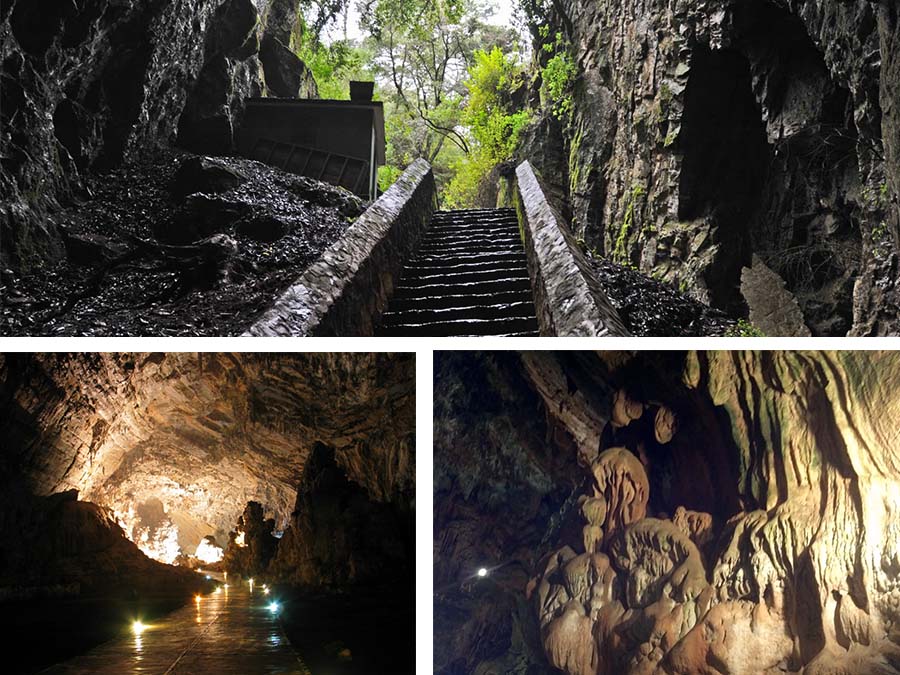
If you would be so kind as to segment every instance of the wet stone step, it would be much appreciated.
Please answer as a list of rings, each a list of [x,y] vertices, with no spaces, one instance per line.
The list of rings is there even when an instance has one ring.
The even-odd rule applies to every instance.
[[[465,320],[432,322],[418,324],[412,323],[382,327],[382,334],[386,336],[427,337],[456,336],[474,336],[503,335],[512,333],[531,332],[538,332],[537,321],[535,317],[521,317],[521,318],[498,320],[487,320],[469,319]]]
[[[398,293],[392,300],[391,311],[396,312],[411,309],[437,309],[463,306],[468,303],[476,304],[532,302],[531,291],[523,290],[510,292],[455,294],[438,295],[416,294],[411,293],[402,295]]]
[[[539,333],[525,254],[515,211],[511,209],[472,209],[468,210],[435,213],[416,251],[406,262],[377,334],[388,336],[425,336],[500,335],[533,336]]]
[[[445,242],[437,241],[423,243],[418,253],[420,255],[425,255],[451,253],[464,256],[504,252],[522,252],[522,246],[520,242],[512,243],[505,243],[501,242],[488,244],[482,243],[476,245],[468,243],[454,244],[449,244]]]
[[[452,286],[442,283],[425,283],[418,285],[408,284],[403,280],[397,285],[396,296],[403,297],[404,293],[411,291],[415,293],[426,293],[430,295],[448,295],[468,293],[484,293],[518,291],[531,291],[529,279],[525,278],[512,279],[505,279],[490,281],[468,283],[459,283]]]
[[[441,263],[421,261],[414,261],[407,266],[405,273],[411,276],[429,276],[470,272],[491,271],[501,269],[521,270],[520,261],[510,260],[485,260],[475,258],[462,262],[458,259],[448,259]]]
[[[520,268],[507,269],[506,268],[475,271],[469,271],[454,273],[440,272],[436,274],[417,274],[414,270],[404,274],[401,278],[401,285],[418,286],[440,283],[450,285],[476,283],[485,281],[524,280],[528,281],[527,271]]]
[[[508,251],[501,250],[497,252],[485,252],[475,256],[462,257],[451,254],[437,254],[416,256],[409,263],[410,267],[417,266],[453,266],[461,264],[461,260],[482,263],[512,263],[518,265],[526,265],[527,261],[524,252]]]
[[[389,326],[412,323],[430,323],[470,319],[490,320],[495,319],[515,319],[532,317],[535,313],[534,302],[530,301],[501,304],[464,306],[435,309],[431,308],[411,309],[397,312],[391,311],[386,313],[383,318],[383,325]]]

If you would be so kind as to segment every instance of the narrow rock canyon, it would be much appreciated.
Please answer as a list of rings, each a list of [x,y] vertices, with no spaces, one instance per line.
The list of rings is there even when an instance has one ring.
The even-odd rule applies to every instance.
[[[625,673],[741,675],[787,673],[851,675],[900,672],[898,511],[900,507],[900,458],[895,449],[900,355],[890,352],[673,352],[441,353],[435,367],[434,585],[436,673],[563,673],[574,675]]]
[[[0,603],[4,603],[4,626],[30,644],[62,631],[70,636],[42,653],[22,651],[22,673],[71,656],[122,631],[122,612],[160,616],[196,594],[234,590],[254,576],[284,604],[283,628],[295,648],[293,622],[302,620],[286,608],[320,597],[324,623],[339,601],[352,605],[355,593],[368,599],[388,592],[397,611],[397,649],[384,650],[403,673],[412,662],[412,630],[402,631],[412,616],[412,540],[415,423],[413,355],[327,354],[111,353],[51,354],[0,354],[0,415],[3,419],[0,512]],[[379,672],[365,660],[367,647],[348,626],[338,639],[354,660],[345,672]],[[89,614],[84,629],[70,623]],[[308,666],[327,656],[307,655]],[[364,626],[365,615],[352,620]]]

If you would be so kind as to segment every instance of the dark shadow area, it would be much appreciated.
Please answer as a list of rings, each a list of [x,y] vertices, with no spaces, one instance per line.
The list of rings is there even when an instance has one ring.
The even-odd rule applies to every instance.
[[[750,63],[739,52],[728,50],[711,51],[701,47],[693,52],[691,63],[691,73],[685,95],[685,105],[679,144],[683,154],[679,193],[678,218],[683,221],[708,219],[713,230],[713,238],[721,247],[706,276],[711,305],[729,312],[739,311],[742,303],[738,288],[741,268],[750,264],[751,248],[749,226],[756,211],[767,171],[770,152],[759,107],[752,93]]]
[[[163,592],[153,597],[120,597],[98,598],[36,597],[0,602],[0,628],[7,643],[15,648],[6,650],[4,665],[10,675],[32,675],[49,666],[80,655],[105,642],[128,634],[132,622],[138,617],[148,621],[159,618],[184,605],[188,597],[174,593],[170,595]]]
[[[356,587],[342,594],[311,594],[302,590],[276,587],[276,594],[284,598],[283,627],[290,641],[312,673],[334,675],[380,675],[385,673],[412,674],[415,669],[415,622],[413,577],[409,576],[408,582],[385,588]]]

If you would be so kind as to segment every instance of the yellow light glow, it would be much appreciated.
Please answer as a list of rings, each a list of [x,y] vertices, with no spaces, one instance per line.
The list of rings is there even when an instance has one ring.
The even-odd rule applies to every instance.
[[[202,599],[200,595],[196,595],[195,597],[195,601],[198,607]]]
[[[264,588],[264,594],[267,595],[271,592],[270,591],[268,588]]]
[[[132,627],[132,631],[135,635],[139,635],[146,630],[147,626],[140,621],[137,620],[132,623],[131,629]]]
[[[214,593],[219,594],[217,593],[221,593],[222,589],[223,588],[219,586],[218,588],[217,586],[214,592]]]

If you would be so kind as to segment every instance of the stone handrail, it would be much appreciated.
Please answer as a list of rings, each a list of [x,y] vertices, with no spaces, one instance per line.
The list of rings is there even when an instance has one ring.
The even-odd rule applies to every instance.
[[[627,336],[629,333],[590,268],[567,226],[549,204],[536,174],[527,160],[516,168],[516,204],[523,233],[540,332],[542,336]]]
[[[245,334],[253,336],[370,336],[385,307],[402,270],[403,262],[413,251],[434,210],[436,196],[434,179],[430,165],[422,158],[410,165],[395,183],[357,219],[337,241],[328,248]]]

